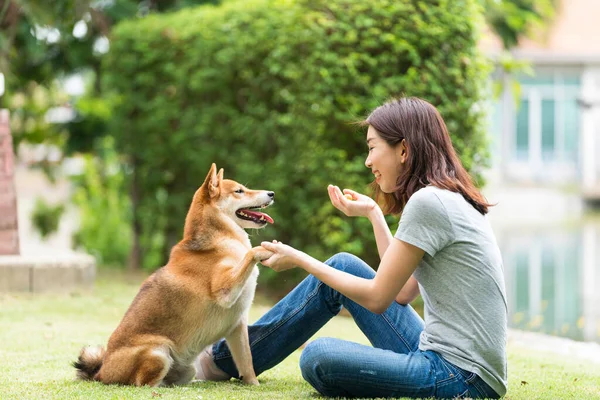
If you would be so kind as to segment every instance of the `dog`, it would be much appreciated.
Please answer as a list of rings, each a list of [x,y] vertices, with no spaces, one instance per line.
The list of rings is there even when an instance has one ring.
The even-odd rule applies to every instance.
[[[223,179],[223,170],[212,164],[204,183],[195,193],[185,221],[183,239],[172,248],[168,263],[145,280],[119,325],[109,339],[106,350],[101,347],[83,347],[77,361],[73,363],[79,379],[99,381],[106,384],[162,386],[181,385],[188,383],[195,377],[196,371],[193,362],[203,349],[222,338],[226,340],[243,383],[258,385],[252,362],[247,327],[249,309],[253,300],[259,271],[256,263],[273,255],[261,246],[252,248],[246,229],[262,228],[273,221],[272,217],[258,210],[270,206],[274,201],[274,191],[251,190],[233,180]]]

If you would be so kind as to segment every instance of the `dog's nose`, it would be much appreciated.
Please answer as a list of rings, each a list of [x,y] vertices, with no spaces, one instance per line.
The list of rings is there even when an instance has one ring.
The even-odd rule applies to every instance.
[[[271,191],[272,192],[269,192],[267,193],[269,197],[273,199],[275,194],[275,193]]]

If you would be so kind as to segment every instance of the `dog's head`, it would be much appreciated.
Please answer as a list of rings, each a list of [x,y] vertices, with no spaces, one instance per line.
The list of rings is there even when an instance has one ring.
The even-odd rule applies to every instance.
[[[273,224],[273,220],[268,214],[258,211],[269,206],[274,202],[274,192],[263,190],[252,190],[232,180],[227,179],[223,179],[223,168],[217,173],[217,166],[213,163],[209,172],[202,186],[199,188],[194,197],[194,202],[199,201],[210,205],[232,220],[241,227],[245,229],[254,228],[263,228],[269,223]]]

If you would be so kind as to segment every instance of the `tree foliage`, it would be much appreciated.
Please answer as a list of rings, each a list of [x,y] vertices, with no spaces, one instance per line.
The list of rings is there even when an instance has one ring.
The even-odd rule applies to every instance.
[[[482,0],[484,5],[486,21],[492,29],[501,39],[505,49],[509,49],[518,45],[520,39],[527,37],[540,30],[551,22],[555,15],[557,4],[557,0]]]
[[[46,238],[57,232],[59,227],[61,217],[65,210],[64,204],[51,205],[43,197],[37,197],[32,214],[32,224],[42,238]]]
[[[64,106],[68,102],[49,101],[44,109],[29,109],[26,102],[22,107],[15,106],[13,96],[30,96],[32,86],[48,93],[48,99],[65,98],[64,90],[57,88],[57,80],[73,74],[91,72],[86,75],[92,80],[87,94],[88,98],[93,97],[100,113],[105,106],[100,91],[100,64],[109,44],[108,38],[113,25],[125,19],[138,19],[150,14],[176,10],[194,5],[219,2],[216,0],[115,0],[107,1],[73,0],[50,1],[44,0],[0,0],[0,72],[6,76],[6,94],[0,98],[0,107],[6,107],[29,122],[13,129],[15,147],[22,141],[31,143],[62,144],[66,154],[73,152],[89,152],[93,150],[95,140],[109,134],[95,109],[80,110],[77,104],[72,105],[77,115],[76,120],[64,126],[58,124],[50,125],[44,122],[46,111],[59,106]],[[38,126],[44,126],[42,136]],[[28,127],[36,127],[34,132]]]
[[[105,265],[109,264],[121,266],[127,264],[130,251],[132,238],[131,225],[131,209],[129,197],[126,190],[120,157],[114,150],[114,139],[109,136],[96,143],[96,156],[87,155],[83,158],[84,166],[82,175],[74,176],[75,184],[75,190],[73,194],[73,201],[80,213],[80,230],[74,234],[73,241],[76,247],[80,247],[97,258],[99,264]]]
[[[479,12],[476,1],[342,0],[333,2],[317,0],[252,0],[227,2],[219,7],[203,7],[121,23],[112,31],[111,50],[103,67],[105,90],[119,95],[112,120],[118,150],[127,156],[132,171],[136,220],[143,236],[154,236],[159,232],[164,238],[163,258],[167,257],[170,246],[181,237],[183,222],[192,197],[212,162],[225,169],[225,175],[254,188],[275,190],[276,202],[270,211],[277,223],[251,235],[254,241],[277,238],[324,260],[338,251],[351,251],[377,266],[378,255],[369,222],[344,217],[329,203],[325,188],[329,183],[364,191],[371,175],[363,165],[367,152],[364,133],[351,124],[391,96],[405,94],[423,97],[438,106],[452,133],[454,143],[466,167],[476,175],[487,159],[482,111],[479,105],[486,66],[476,49]],[[293,271],[285,278],[262,275],[267,278],[293,280]]]

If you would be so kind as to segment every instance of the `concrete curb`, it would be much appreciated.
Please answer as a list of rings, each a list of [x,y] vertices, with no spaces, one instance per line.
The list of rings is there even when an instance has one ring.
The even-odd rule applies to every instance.
[[[80,286],[89,286],[93,284],[96,273],[96,263],[94,257],[87,255],[62,255],[58,256],[0,256],[0,292],[30,292],[34,293],[55,292],[65,292]]]
[[[600,364],[600,344],[593,342],[583,342],[561,337],[546,335],[546,334],[509,329],[508,338],[508,345],[511,346],[521,347],[541,352],[545,352],[565,356],[569,358],[583,360],[597,364]]]

